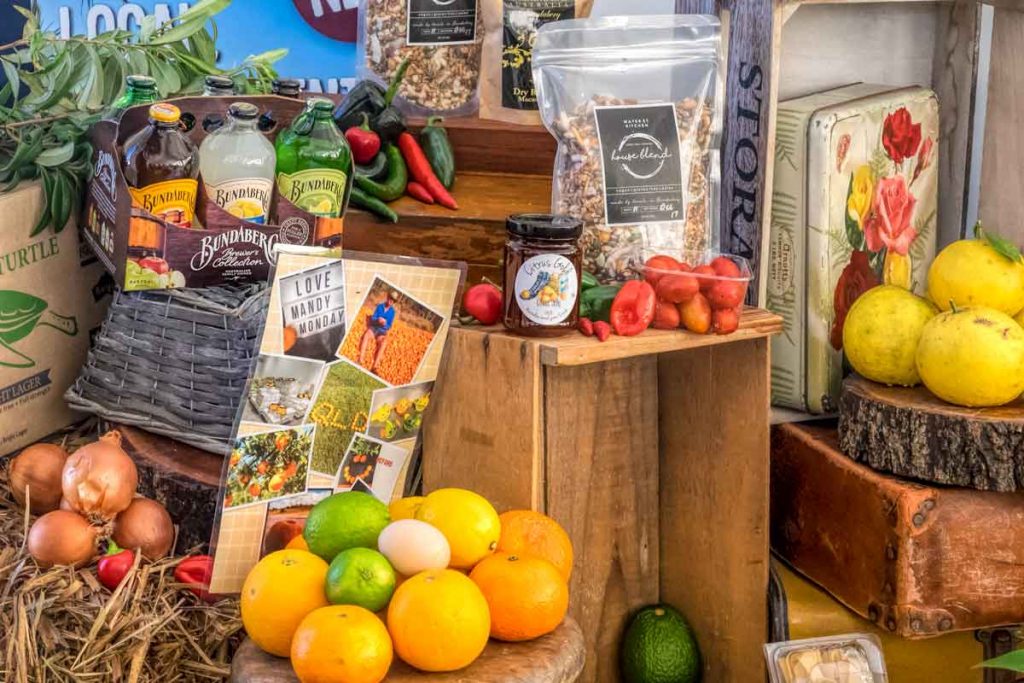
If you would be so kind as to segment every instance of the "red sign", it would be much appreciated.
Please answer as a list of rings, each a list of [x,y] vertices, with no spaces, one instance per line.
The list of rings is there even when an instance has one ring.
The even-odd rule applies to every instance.
[[[357,28],[358,4],[357,0],[293,0],[294,5],[306,22],[317,31],[326,36],[339,41],[354,43],[357,39]]]

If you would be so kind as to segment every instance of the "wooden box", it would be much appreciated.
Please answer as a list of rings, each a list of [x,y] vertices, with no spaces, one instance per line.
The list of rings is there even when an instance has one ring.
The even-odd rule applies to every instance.
[[[493,329],[453,328],[424,430],[423,478],[425,491],[445,486],[469,487],[489,498],[499,510],[532,508],[549,514],[567,529],[575,549],[570,612],[582,628],[588,656],[582,681],[619,681],[617,646],[631,611],[660,600],[680,608],[693,625],[705,661],[705,683],[749,683],[765,677],[761,646],[766,636],[769,375],[767,338],[779,329],[780,319],[763,311],[747,309],[737,332],[726,337],[651,330],[636,337],[612,337],[603,344],[576,334],[551,340],[530,340]]]
[[[1024,559],[1024,493],[1000,493],[928,486],[881,474],[844,456],[838,449],[835,427],[786,425],[772,431],[772,486],[771,527],[772,547],[779,555],[858,614],[892,633],[908,638],[922,638],[955,631],[980,629],[1024,621],[1024,575],[1019,568]]]

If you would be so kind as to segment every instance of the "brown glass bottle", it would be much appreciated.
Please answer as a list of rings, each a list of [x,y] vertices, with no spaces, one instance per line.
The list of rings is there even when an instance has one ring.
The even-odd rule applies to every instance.
[[[150,107],[148,125],[130,137],[124,144],[123,167],[134,205],[169,223],[185,228],[193,228],[199,166],[196,146],[179,130],[180,110],[172,104],[160,103]]]

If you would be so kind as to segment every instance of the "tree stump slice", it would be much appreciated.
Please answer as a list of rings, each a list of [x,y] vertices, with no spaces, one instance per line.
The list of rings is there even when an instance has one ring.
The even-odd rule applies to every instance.
[[[411,668],[396,657],[385,682],[392,683],[571,683],[577,680],[584,667],[584,640],[579,626],[571,618],[567,618],[553,633],[533,641],[518,643],[504,643],[491,640],[482,654],[474,663],[462,670],[446,673],[424,673]],[[263,653],[251,640],[245,639],[232,660],[230,683],[298,683],[289,660]]]
[[[943,402],[922,386],[912,388],[890,387],[872,382],[856,375],[852,375],[844,381],[840,398],[839,447],[846,455],[875,469],[929,482],[986,490],[1008,492],[1024,489],[1024,401],[1019,400],[1009,405],[996,408],[963,408]]]
[[[182,554],[209,542],[216,513],[223,462],[222,457],[177,441],[126,425],[111,424],[111,428],[122,432],[122,448],[135,460],[139,476],[139,493],[163,504],[179,529],[174,552]]]

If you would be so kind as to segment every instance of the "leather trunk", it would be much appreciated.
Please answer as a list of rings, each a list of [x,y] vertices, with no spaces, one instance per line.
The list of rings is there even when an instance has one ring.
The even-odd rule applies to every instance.
[[[783,425],[772,430],[771,543],[779,555],[858,614],[889,632],[907,638],[923,638],[955,631],[981,629],[1024,621],[1024,493],[1001,493],[929,486],[884,475],[847,458],[837,448],[837,433],[833,425]]]

